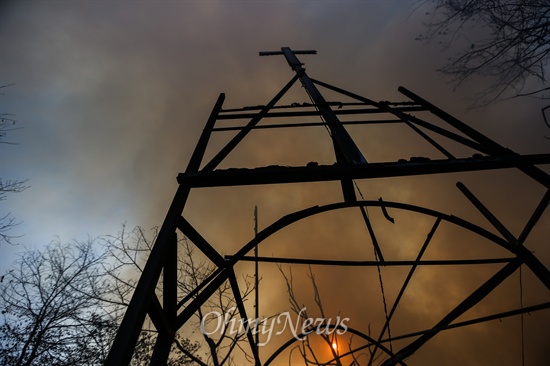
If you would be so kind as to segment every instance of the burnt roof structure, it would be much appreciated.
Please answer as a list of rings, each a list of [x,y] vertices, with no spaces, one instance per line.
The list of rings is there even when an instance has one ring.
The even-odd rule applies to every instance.
[[[206,123],[185,171],[177,176],[178,188],[136,288],[108,357],[107,365],[129,365],[146,316],[150,318],[158,334],[151,364],[157,365],[166,364],[176,332],[185,325],[222,283],[229,281],[241,318],[249,319],[241,296],[234,268],[236,264],[246,261],[259,263],[272,262],[333,266],[378,267],[407,266],[408,273],[386,316],[378,336],[371,336],[357,326],[348,329],[366,341],[362,349],[385,353],[383,365],[404,365],[409,357],[442,331],[487,321],[548,309],[550,302],[525,306],[468,320],[456,320],[476,305],[523,265],[529,269],[546,290],[550,290],[550,271],[524,244],[550,202],[550,175],[536,166],[550,163],[550,154],[520,155],[500,145],[404,87],[398,89],[408,100],[399,102],[375,101],[310,77],[296,55],[317,53],[311,50],[297,51],[284,46],[280,51],[260,52],[261,56],[283,55],[294,73],[290,81],[265,105],[230,109],[223,109],[225,94],[220,94]],[[491,170],[517,169],[546,190],[517,237],[462,183],[455,184],[464,196],[492,226],[492,232],[478,224],[432,209],[408,203],[363,199],[354,181]],[[269,225],[232,255],[223,256],[183,215],[190,192],[198,188],[284,184],[337,181],[343,199],[339,202],[315,206],[288,213]],[[318,214],[352,208],[360,215],[375,253],[375,260],[337,260],[308,258],[258,257],[251,254],[265,239],[294,223]],[[417,331],[400,334],[388,331],[391,320],[415,271],[423,266],[478,265],[498,265],[493,275],[468,295],[437,322]],[[323,126],[329,133],[335,158],[333,164],[310,163],[303,166],[272,165],[252,168],[218,168],[224,160],[253,130],[264,130],[312,128]],[[372,161],[361,150],[348,131],[348,127],[367,128],[373,125],[398,125],[414,131],[436,154],[430,158],[418,156],[396,161]],[[378,239],[367,209],[380,210],[388,221],[393,221],[391,212],[403,210],[429,218],[433,223],[419,252],[410,260],[394,259],[385,253],[384,244]],[[432,260],[424,259],[423,255],[438,227],[443,223],[460,227],[507,251],[508,256],[494,258]],[[177,232],[186,237],[212,262],[216,270],[194,290],[181,297],[177,290]],[[296,340],[291,339],[268,357],[261,357],[252,333],[247,333],[249,353],[255,365],[267,365]],[[279,105],[280,100],[299,81],[312,102]],[[203,161],[212,135],[219,132],[234,133],[233,137],[207,161]],[[346,102],[327,102],[320,89],[346,98]],[[393,340],[411,340],[406,345],[392,350],[387,344]],[[162,276],[162,294],[159,300],[156,291]],[[456,153],[448,144],[461,147]],[[227,125],[227,121],[247,123]],[[438,121],[433,123],[425,115]]]

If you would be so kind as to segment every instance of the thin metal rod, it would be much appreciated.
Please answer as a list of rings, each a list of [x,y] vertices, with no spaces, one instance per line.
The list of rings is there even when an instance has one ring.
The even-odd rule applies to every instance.
[[[215,292],[228,278],[230,268],[224,268],[213,278],[202,292],[198,293],[188,305],[177,317],[175,323],[175,329],[180,329],[198,309],[211,297]]]
[[[497,143],[464,123],[451,115],[432,104],[404,87],[399,87],[398,90],[399,91],[416,102],[425,106],[434,114],[455,128],[479,143],[491,151],[491,155],[506,157],[514,157],[519,155],[514,152],[505,148]],[[542,170],[534,166],[528,165],[517,166],[523,172],[535,180],[550,189],[550,175],[546,173]]]
[[[381,265],[379,264],[385,265],[385,259],[383,255],[379,244],[369,218],[367,214],[366,208],[362,206],[360,206],[360,210],[364,221],[368,231],[375,251],[377,255],[379,260],[378,264]]]
[[[280,124],[258,125],[250,128],[253,130],[258,129],[274,129],[283,128],[306,127],[324,127],[328,125],[328,123],[322,122],[302,122],[298,123],[286,123]],[[343,125],[360,125],[383,124],[388,124],[407,123],[400,119],[386,119],[384,120],[373,120],[351,121],[341,121],[340,123]],[[218,127],[213,129],[214,132],[229,131],[236,131],[241,130],[247,128],[246,126],[234,126],[232,127]]]
[[[395,356],[385,362],[383,365],[386,366],[394,365],[400,361],[410,356],[428,341],[441,331],[441,328],[447,326],[453,321],[477,304],[513,273],[522,263],[521,259],[517,258],[506,265],[465,299],[430,330],[408,345],[400,350]]]
[[[389,355],[394,356],[391,350],[386,348],[383,344],[377,344],[377,341],[368,335],[355,329],[350,327],[346,327],[345,331],[360,337],[369,342],[366,346],[362,346],[361,349],[368,348],[375,344],[376,344],[385,352]],[[268,366],[286,349],[291,345],[308,334],[309,330],[296,335],[298,337],[292,337],[275,351],[269,358],[265,363],[264,366]],[[345,330],[341,325],[328,324],[327,327],[328,329]],[[346,356],[351,354],[357,350],[355,350],[339,355],[339,358],[342,358]],[[407,365],[402,361],[399,363],[403,366]],[[333,359],[323,365],[330,365],[330,363]]]
[[[523,244],[523,242],[519,242],[506,228],[462,183],[458,182],[457,186],[475,206],[504,237],[508,241],[510,248],[508,249],[523,259],[525,263],[542,282],[550,289],[550,272],[547,267],[542,264],[539,259],[534,256]],[[534,215],[542,214],[543,209],[540,204],[535,211]],[[529,221],[527,225],[534,224],[538,219],[533,219],[533,215],[531,220]],[[544,201],[549,198],[543,196],[542,205],[544,207]],[[526,233],[525,229],[522,233]]]
[[[232,290],[234,299],[240,314],[243,324],[246,324],[248,326],[245,326],[246,334],[250,347],[252,351],[256,366],[260,366],[261,364],[259,357],[257,343],[255,343],[254,337],[252,333],[252,326],[253,324],[256,328],[260,325],[257,323],[258,319],[254,320],[252,325],[249,321],[241,294],[239,288],[238,282],[236,278],[235,274],[232,268],[228,271],[229,276],[229,280]],[[255,329],[256,333],[259,329]]]
[[[548,206],[550,202],[550,188],[545,194],[537,206],[535,210],[520,235],[519,234],[518,243],[522,246],[527,237],[538,221]]]
[[[256,260],[255,263],[255,319],[258,323],[259,319],[259,262]],[[258,233],[258,208],[259,207],[255,206],[254,211],[254,233],[256,237]],[[255,344],[258,353],[259,341],[259,332],[255,332]],[[255,253],[255,258],[257,259],[259,255],[259,246],[255,246],[254,255]],[[256,325],[259,326],[259,324]]]
[[[225,114],[236,112],[239,112],[255,110],[261,110],[265,105],[256,105],[254,106],[248,106],[237,108],[227,108],[220,111],[220,113]],[[313,107],[312,103],[305,102],[303,103],[295,103],[283,105],[277,105],[272,108],[272,110],[281,109],[297,109],[304,108]],[[326,101],[329,105],[338,107],[338,109],[342,108],[345,106],[365,106],[369,104],[361,102],[352,102],[330,101]],[[390,102],[389,104],[396,107],[405,106],[415,106],[424,110],[428,110],[424,107],[420,107],[417,103],[410,101],[405,102]]]
[[[225,99],[225,94],[221,93],[218,98],[213,108],[193,153],[187,167],[186,172],[197,172],[199,169],[207,147],[211,134],[214,129],[215,124]]]
[[[400,108],[391,107],[389,103],[378,103],[357,94],[345,90],[318,80],[312,79],[312,81],[316,84],[363,102],[368,103],[379,108],[380,112],[390,113],[406,121],[407,120],[439,134],[462,144],[473,148],[479,151],[483,151],[483,146],[471,140],[465,138],[461,136],[413,116],[405,113],[407,111]],[[428,110],[424,107],[422,107],[417,110],[423,111]]]
[[[431,332],[435,330],[440,331],[448,330],[471,325],[490,321],[518,315],[543,310],[550,308],[550,302],[540,304],[513,310],[494,314],[469,320],[451,324],[445,326],[414,332],[392,337],[391,341],[395,341],[419,336]],[[381,343],[385,343],[390,341],[390,339],[384,339],[379,342]]]
[[[189,301],[193,298],[197,296],[200,291],[204,288],[211,282],[222,272],[223,269],[224,268],[220,267],[215,270],[205,279],[199,284],[183,298],[183,299],[178,302],[177,307],[178,310]]]
[[[332,111],[336,116],[344,115],[371,114],[378,114],[389,113],[394,114],[398,111],[402,113],[426,111],[426,108],[419,106],[398,106],[394,107],[389,107],[392,111],[389,110],[374,108],[338,109]],[[309,110],[307,111],[297,111],[275,112],[269,112],[262,117],[264,118],[300,117],[313,116],[318,116],[322,114],[317,110]],[[248,112],[246,113],[220,114],[217,118],[218,121],[224,120],[247,119],[253,118],[258,114],[254,113]],[[327,102],[329,106],[334,104]],[[276,109],[276,106],[272,107]],[[307,106],[312,107],[313,105]]]
[[[279,263],[305,265],[345,266],[354,267],[374,267],[382,264],[378,261],[356,261],[334,260],[307,259],[301,258],[262,257],[261,257],[244,256],[239,261],[252,262],[256,261],[264,263]],[[407,266],[438,266],[461,265],[476,265],[497,264],[508,263],[515,259],[513,258],[498,258],[476,259],[454,260],[425,260],[417,261],[398,261],[386,260],[383,265],[390,267]],[[233,259],[233,255],[226,255],[225,258],[229,260]]]
[[[436,329],[439,331],[443,331],[490,321],[518,315],[543,310],[550,308],[550,302],[540,304],[500,313],[451,324]],[[344,357],[371,347],[376,343],[378,346],[382,347],[383,343],[388,343],[386,342],[401,340],[418,336],[423,335],[434,330],[434,328],[414,332],[396,336],[392,336],[391,340],[388,338],[381,340],[378,344],[375,340],[370,340],[371,343],[357,347],[340,356]]]
[[[390,322],[405,291],[422,257],[438,227],[442,219],[438,217],[435,222],[432,228],[428,234],[414,262],[415,262],[411,267],[407,276],[396,298],[382,329],[378,338],[377,346],[374,349],[370,354],[370,359],[368,364],[370,365],[374,359],[376,352],[378,348],[378,344],[381,340],[386,330],[389,326]]]
[[[419,135],[422,137],[438,150],[442,153],[448,158],[450,159],[454,159],[455,157],[447,150],[441,145],[421,130],[412,123],[409,121],[405,121],[406,125],[408,126]]]
[[[221,161],[238,145],[250,131],[250,128],[256,125],[268,112],[284,95],[300,77],[300,73],[297,73],[269,103],[258,113],[250,120],[245,129],[240,131],[221,149],[203,169],[203,171],[211,171],[218,166]]]
[[[222,256],[217,252],[207,240],[202,237],[198,231],[183,217],[181,215],[178,221],[178,229],[190,240],[194,243],[196,247],[200,249],[211,261],[219,267],[222,267],[224,264],[224,260]]]
[[[514,236],[489,210],[463,183],[457,181],[456,185],[459,189],[466,197],[482,214],[500,233],[510,244],[510,250],[514,251],[513,250],[517,243],[517,240]]]

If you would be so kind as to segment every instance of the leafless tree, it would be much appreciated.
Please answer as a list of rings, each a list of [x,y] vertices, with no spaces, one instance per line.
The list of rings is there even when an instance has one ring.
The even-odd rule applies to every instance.
[[[127,242],[128,235],[123,231],[118,242],[111,237],[66,244],[55,241],[42,250],[28,250],[23,253],[8,272],[0,277],[0,364],[8,366],[56,364],[54,365],[103,365],[127,305],[135,283],[132,277],[140,267],[139,260],[128,256],[134,253],[146,254],[149,241],[140,229],[132,231],[133,236],[143,234],[143,240],[138,236]],[[138,341],[132,362],[134,366],[149,365],[157,333],[144,329]],[[174,351],[168,365],[184,365],[194,363],[195,358],[188,355],[197,350],[198,345],[178,335]],[[140,245],[137,249],[130,245]]]
[[[535,96],[546,99],[550,98],[546,75],[550,53],[550,3],[546,0],[526,0],[522,1],[504,0],[488,0],[484,1],[466,0],[429,0],[424,2],[433,5],[435,11],[427,13],[430,18],[427,24],[427,33],[418,38],[426,40],[440,39],[443,44],[449,47],[458,45],[460,50],[440,71],[453,77],[458,86],[475,75],[490,76],[493,81],[491,85],[480,93],[478,106],[512,97],[525,96]],[[537,87],[527,83],[528,79],[536,81]]]
[[[201,348],[207,349],[205,365],[221,366],[226,365],[236,365],[244,359],[252,364],[253,360],[246,348],[241,345],[246,342],[246,335],[245,331],[231,332],[232,328],[226,324],[221,331],[208,334],[201,332],[203,343]],[[185,261],[180,261],[181,272],[178,281],[179,287],[183,295],[187,295],[209,276],[216,269],[208,261],[196,259],[194,245],[185,238],[182,238],[180,247]],[[194,329],[200,329],[200,322],[205,318],[207,323],[215,319],[204,316],[209,313],[224,314],[229,323],[239,320],[240,316],[230,283],[226,281],[218,288],[216,292],[196,313]],[[245,301],[254,289],[250,278],[244,276],[241,288],[241,296]]]
[[[65,244],[55,241],[42,250],[26,250],[8,272],[0,277],[0,364],[8,366],[53,364],[58,365],[101,365],[105,361],[112,342],[156,237],[157,229],[146,231],[139,227],[129,231],[123,227],[119,234],[86,241]],[[236,365],[243,360],[252,360],[247,351],[241,344],[246,338],[246,332],[231,332],[228,326],[214,334],[195,334],[185,338],[182,334],[176,334],[168,364],[172,366],[191,364],[222,366]],[[194,251],[194,245],[182,236],[179,240],[178,286],[180,295],[185,296],[214,271]],[[196,313],[194,332],[199,333],[201,319],[208,313],[214,311],[228,316],[225,320],[240,319],[230,284],[226,283],[218,289],[214,296]],[[149,365],[157,334],[153,326],[146,321],[137,343],[131,363],[136,366]],[[242,295],[245,299],[253,290],[251,283],[247,278],[243,278]]]
[[[239,314],[230,284],[226,281],[204,305],[195,314],[195,319],[193,323],[194,339],[200,338],[199,343],[192,343],[178,333],[171,354],[172,358],[175,354],[177,359],[190,359],[195,364],[205,366],[212,365],[216,366],[235,365],[245,359],[251,361],[250,355],[241,344],[245,341],[246,333],[242,332],[231,333],[231,327],[225,327],[219,332],[213,332],[207,335],[200,331],[200,324],[202,319],[207,319],[206,323],[213,322],[214,318],[204,317],[211,312],[226,315],[228,323],[239,318]],[[158,233],[156,227],[149,233],[139,226],[129,232],[123,231],[118,236],[109,237],[106,244],[110,260],[104,264],[105,272],[113,292],[113,303],[127,305]],[[179,237],[178,242],[178,293],[183,298],[190,293],[215,271],[214,267],[206,260],[196,254],[194,245],[184,237]],[[245,299],[254,290],[249,279],[244,277],[241,296]],[[144,357],[151,354],[136,349],[134,359]],[[144,333],[153,334],[154,328],[145,323]],[[118,314],[114,317],[122,316]]]
[[[359,365],[364,364],[361,357],[364,356],[369,360],[369,356],[373,356],[369,364],[380,361],[382,354],[365,356],[367,354],[355,351],[356,346],[353,343],[353,334],[348,340],[347,345],[347,349],[343,349],[336,341],[336,337],[334,332],[316,332],[326,346],[330,350],[332,357],[330,361],[322,360],[318,353],[318,348],[313,345],[310,341],[309,336],[304,338],[300,343],[291,350],[290,358],[293,351],[298,351],[302,360],[308,365],[330,365],[343,366],[342,357],[345,357],[351,361],[350,365]],[[291,311],[300,317],[302,322],[310,318],[306,304],[299,301],[294,286],[294,280],[291,267],[287,275],[280,265],[279,270],[284,277],[287,287]],[[313,299],[321,319],[327,319],[327,315],[324,308],[320,292],[313,272],[310,266],[308,275],[314,294]],[[370,335],[370,324],[367,331]],[[369,352],[372,352],[371,348],[367,348]],[[309,330],[313,331],[311,325]],[[337,344],[337,348],[333,347]]]
[[[14,115],[0,110],[0,145],[15,145],[15,143],[6,139],[7,134],[15,130],[20,128],[16,126],[16,121],[13,116]],[[11,244],[18,236],[14,235],[10,230],[19,223],[9,212],[0,216],[0,243],[5,242]],[[26,180],[3,179],[0,176],[0,202],[6,200],[8,194],[21,192],[27,188]],[[11,86],[12,85],[2,85],[0,89]],[[4,95],[1,92],[0,95]]]
[[[99,263],[105,259],[103,255],[96,255],[93,250],[93,240],[84,243],[62,244],[54,241],[42,251],[30,250],[22,254],[11,270],[1,277],[0,295],[2,318],[0,325],[0,363],[4,365],[32,365],[45,364],[68,365],[80,364],[84,365],[99,364],[110,341],[109,320],[106,316],[99,300],[89,294],[91,288],[102,296],[107,289],[103,288]]]

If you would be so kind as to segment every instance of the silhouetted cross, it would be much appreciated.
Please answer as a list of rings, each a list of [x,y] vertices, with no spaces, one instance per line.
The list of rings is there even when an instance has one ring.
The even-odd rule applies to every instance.
[[[304,87],[321,114],[328,128],[335,143],[336,152],[336,156],[339,163],[347,163],[362,164],[367,162],[354,142],[313,82],[306,73],[301,63],[296,56],[296,54],[317,54],[316,50],[306,50],[294,51],[287,47],[282,47],[280,51],[275,51],[259,52],[260,56],[280,55],[284,55],[291,68],[298,74],[301,82]]]

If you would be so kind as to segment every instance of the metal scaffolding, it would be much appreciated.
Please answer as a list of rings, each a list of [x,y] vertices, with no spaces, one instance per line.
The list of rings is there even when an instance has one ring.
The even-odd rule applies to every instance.
[[[295,74],[290,80],[266,105],[223,110],[224,94],[220,94],[208,119],[185,171],[176,177],[179,185],[109,353],[106,365],[129,365],[147,314],[158,332],[151,365],[166,365],[176,333],[223,282],[230,281],[241,318],[248,319],[233,266],[242,261],[306,264],[329,266],[409,266],[408,275],[388,315],[383,329],[377,338],[354,329],[348,330],[368,341],[366,346],[387,354],[384,365],[402,364],[428,341],[444,330],[550,308],[550,303],[544,303],[465,321],[454,322],[463,314],[477,304],[524,264],[550,291],[550,271],[536,256],[523,245],[550,202],[550,175],[536,166],[550,163],[550,154],[520,155],[500,145],[402,86],[397,90],[410,100],[403,102],[375,101],[309,77],[296,55],[317,53],[311,50],[296,51],[284,46],[281,51],[261,52],[260,56],[283,55]],[[455,216],[411,204],[379,200],[358,199],[354,181],[381,178],[478,171],[505,168],[517,169],[545,188],[546,192],[517,238],[463,183],[456,183],[459,190],[491,224],[498,234]],[[191,224],[182,214],[191,190],[199,188],[297,183],[339,181],[343,198],[341,202],[311,207],[285,215],[269,225],[232,255],[222,256]],[[262,241],[293,223],[318,214],[347,208],[358,208],[372,241],[377,260],[349,261],[300,258],[261,257],[251,254]],[[413,273],[420,266],[471,264],[489,264],[500,264],[500,269],[432,327],[417,332],[390,336],[386,330]],[[309,164],[305,166],[276,166],[218,169],[219,165],[252,130],[292,128],[306,128],[324,125],[328,129],[334,149],[335,163],[331,165]],[[348,132],[345,126],[367,126],[376,124],[399,124],[411,129],[445,157],[439,159],[417,158],[388,162],[368,162]],[[403,210],[433,218],[433,226],[415,260],[403,261],[384,257],[383,246],[379,244],[367,213],[368,207],[377,207],[390,219],[387,209]],[[423,254],[442,221],[458,226],[506,249],[510,255],[506,257],[486,259],[424,260]],[[177,231],[187,237],[216,267],[214,273],[184,298],[177,298]],[[202,162],[212,134],[221,131],[235,131],[234,137],[207,162]],[[277,105],[281,99],[299,80],[312,103]],[[249,331],[247,336],[250,352],[256,365],[268,365],[296,339],[289,340],[266,360],[260,358],[256,341]],[[472,156],[456,156],[444,145],[448,140],[477,152]],[[329,102],[320,92],[320,87],[346,97],[353,102]],[[407,346],[393,351],[384,346],[387,342],[399,339],[413,339]],[[244,120],[249,122],[239,126],[218,126],[217,121]],[[289,117],[294,121],[287,123],[259,123],[274,118],[278,120]],[[320,122],[296,122],[297,118],[320,117]],[[437,125],[421,117],[423,113],[439,119]],[[156,292],[162,275],[162,304]]]

